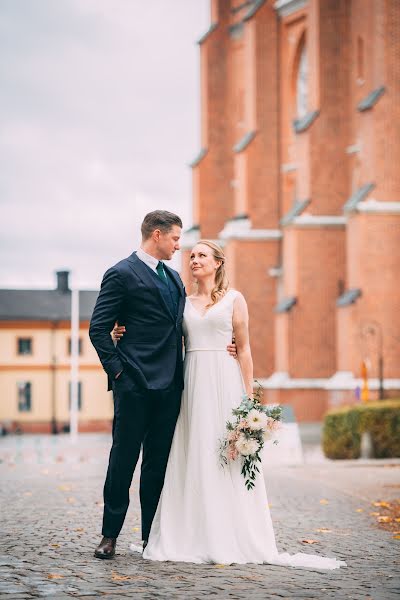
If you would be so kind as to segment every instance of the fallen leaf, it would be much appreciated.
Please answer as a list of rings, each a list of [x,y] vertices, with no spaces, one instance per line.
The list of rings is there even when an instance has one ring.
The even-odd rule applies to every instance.
[[[378,516],[377,520],[381,523],[387,523],[392,522],[392,518],[388,516]]]
[[[58,574],[53,574],[51,573],[47,575],[47,578],[50,579],[61,579],[65,576]]]
[[[58,544],[51,544],[51,547],[56,548],[60,547],[60,545]]]
[[[214,568],[224,568],[227,566],[223,564],[216,564],[215,563]]]
[[[395,518],[394,519],[395,522],[400,522],[400,517],[397,517]]]
[[[393,539],[399,539],[400,541],[400,535],[393,535]]]
[[[377,507],[381,507],[390,508],[391,506],[391,504],[387,502],[381,501],[377,501],[379,502],[373,502],[372,504]]]
[[[112,580],[117,581],[126,581],[131,579],[131,577],[129,576],[119,575],[114,571],[112,571]]]
[[[330,502],[326,499],[321,499],[320,501],[320,505],[321,504],[325,505],[329,503]]]
[[[314,531],[318,532],[329,533],[333,531],[327,528],[319,528]]]
[[[73,531],[78,532],[83,532],[85,531],[84,528],[77,528]]]
[[[378,516],[381,514],[378,512],[370,512],[369,515],[372,516]]]
[[[360,508],[356,509],[356,512],[362,512],[365,510],[363,508]]]
[[[318,543],[318,541],[317,540],[309,539],[305,539],[301,540],[303,542],[301,543],[310,544]]]
[[[133,526],[132,531],[135,532],[139,531],[139,527],[134,527]]]

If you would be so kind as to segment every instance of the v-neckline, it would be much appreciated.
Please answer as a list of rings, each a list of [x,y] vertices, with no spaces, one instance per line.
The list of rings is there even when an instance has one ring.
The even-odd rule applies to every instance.
[[[220,301],[215,304],[214,304],[207,309],[205,310],[204,314],[201,314],[195,307],[189,297],[185,298],[189,303],[191,307],[197,314],[200,318],[205,318],[210,311],[212,309],[220,304],[227,296],[232,290],[230,288],[223,297],[222,297]]]

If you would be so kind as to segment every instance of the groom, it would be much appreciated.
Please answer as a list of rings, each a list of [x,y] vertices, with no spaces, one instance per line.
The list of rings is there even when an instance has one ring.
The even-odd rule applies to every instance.
[[[143,540],[146,545],[162,488],[169,453],[180,405],[183,386],[182,339],[182,323],[185,300],[185,289],[177,272],[165,265],[162,261],[170,259],[179,248],[182,225],[181,219],[173,213],[157,210],[146,215],[141,227],[142,237],[141,247],[129,257],[119,262],[105,273],[90,324],[89,335],[108,377],[108,390],[113,389],[114,403],[113,440],[104,491],[103,539],[95,551],[95,557],[105,559],[114,558],[116,542],[124,521],[129,503],[129,490],[141,447],[143,451],[140,482],[140,496]],[[116,321],[126,326],[126,333],[115,347],[110,335]]]

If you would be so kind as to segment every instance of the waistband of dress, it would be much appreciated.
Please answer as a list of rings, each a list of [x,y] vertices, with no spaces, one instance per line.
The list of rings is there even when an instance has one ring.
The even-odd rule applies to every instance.
[[[209,351],[216,352],[214,351],[223,352],[227,352],[227,348],[193,348],[185,350],[186,353],[193,352]]]

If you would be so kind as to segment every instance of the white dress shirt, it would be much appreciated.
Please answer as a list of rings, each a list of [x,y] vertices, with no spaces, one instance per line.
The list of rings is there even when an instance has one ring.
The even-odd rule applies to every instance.
[[[156,268],[158,264],[159,260],[145,252],[142,248],[139,248],[136,253],[138,258],[154,271],[157,274]]]

